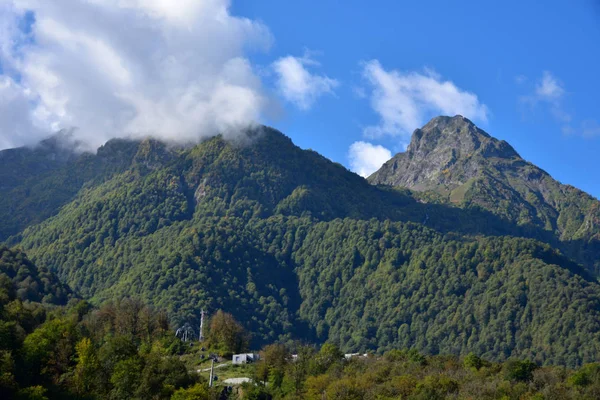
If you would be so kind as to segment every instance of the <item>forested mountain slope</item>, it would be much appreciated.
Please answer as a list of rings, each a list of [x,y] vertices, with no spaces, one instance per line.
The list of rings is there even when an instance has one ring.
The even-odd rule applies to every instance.
[[[248,133],[247,139],[231,143],[217,137],[191,148],[175,148],[149,139],[141,142],[111,141],[104,148],[121,155],[112,162],[95,162],[100,168],[54,216],[15,235],[7,242],[21,246],[40,267],[51,269],[81,295],[98,302],[131,294],[167,310],[177,324],[186,321],[196,323],[201,308],[228,310],[253,333],[255,345],[278,339],[331,340],[347,351],[382,350],[397,347],[413,347],[431,353],[477,353],[498,361],[513,356],[530,357],[536,361],[575,365],[600,356],[600,287],[587,271],[546,244],[519,237],[534,236],[552,244],[554,233],[514,222],[486,210],[422,202],[407,191],[377,187],[314,152],[298,149],[288,138],[276,131],[265,127]]]
[[[133,156],[137,150],[138,142],[123,140],[114,140],[99,148],[96,154],[78,152],[74,150],[74,144],[63,134],[58,134],[31,148],[25,147],[0,151],[0,234],[0,241],[6,240],[10,236],[18,233],[28,226],[40,222],[57,213],[61,207],[71,201],[84,186],[101,183],[109,177],[130,167]]]
[[[540,168],[522,159],[508,143],[495,139],[462,116],[434,118],[422,128],[415,131],[406,152],[397,154],[368,179],[372,183],[410,189],[422,193],[424,199],[454,204],[467,208],[481,208],[524,228],[539,229],[552,234],[561,248],[597,274],[600,268],[600,202],[586,193],[571,186],[561,184]],[[542,239],[540,232],[530,235]]]
[[[60,282],[54,274],[43,267],[38,267],[31,262],[23,252],[19,251],[11,250],[4,246],[0,245],[0,289],[2,306],[6,303],[15,300],[23,302],[34,302],[58,305],[65,305],[69,299],[73,297],[73,294],[69,287]]]
[[[75,297],[71,290],[57,279],[55,275],[43,267],[37,267],[22,252],[11,250],[0,244],[0,398],[15,398],[5,392],[6,386],[11,386],[12,374],[15,368],[14,359],[19,356],[19,349],[26,336],[45,320],[49,311],[65,304],[71,299]],[[23,366],[18,364],[17,368]]]

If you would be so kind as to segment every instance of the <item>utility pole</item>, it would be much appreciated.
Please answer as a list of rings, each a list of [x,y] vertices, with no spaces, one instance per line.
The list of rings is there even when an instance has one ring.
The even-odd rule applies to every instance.
[[[206,313],[202,308],[201,313],[200,327],[199,334],[199,342],[205,341],[204,340],[203,330],[204,322],[204,318],[206,314]]]
[[[212,359],[211,362],[211,367],[209,379],[209,387],[211,387],[213,386],[214,372],[214,359]]]

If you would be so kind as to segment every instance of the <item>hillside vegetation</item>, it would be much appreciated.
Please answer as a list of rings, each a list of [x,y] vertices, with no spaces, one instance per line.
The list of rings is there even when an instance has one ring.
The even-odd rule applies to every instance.
[[[551,246],[556,242],[551,232],[514,223],[486,210],[426,202],[407,191],[379,188],[312,151],[301,150],[279,132],[266,128],[249,133],[246,142],[227,142],[217,137],[191,148],[174,148],[152,140],[137,142],[111,141],[102,149],[102,158],[119,160],[97,179],[90,180],[52,217],[29,227],[7,241],[22,248],[39,266],[53,271],[80,295],[96,303],[132,295],[167,311],[176,325],[187,321],[197,326],[200,308],[211,310],[223,309],[233,314],[251,333],[254,347],[277,340],[287,342],[297,339],[335,343],[344,351],[379,351],[411,347],[429,354],[446,353],[465,355],[472,351],[494,361],[525,356],[539,363],[575,366],[598,358],[600,326],[599,304],[600,288],[592,274]]]
[[[319,347],[292,342],[286,345],[275,343],[264,346],[259,363],[215,369],[218,378],[213,387],[209,388],[206,356],[213,351],[228,357],[234,352],[247,351],[247,333],[232,316],[219,310],[207,322],[206,341],[201,344],[185,342],[174,336],[167,313],[129,298],[108,302],[98,308],[76,298],[60,285],[39,285],[39,282],[54,281],[52,274],[37,268],[21,253],[2,248],[0,252],[0,396],[7,399],[39,400],[52,399],[173,399],[215,400],[220,399],[436,399],[596,399],[600,393],[600,365],[593,363],[574,369],[557,366],[543,367],[527,359],[512,358],[503,363],[492,362],[473,353],[460,357],[449,355],[428,356],[413,350],[391,348],[383,353],[346,358],[336,345],[327,343]],[[251,378],[253,382],[228,390],[223,380],[226,376]]]
[[[600,202],[588,194],[571,186],[562,184],[551,177],[547,172],[526,161],[507,143],[492,137],[462,116],[434,118],[421,129],[416,130],[406,152],[397,154],[369,178],[370,183],[415,190],[421,199],[444,204],[452,204],[465,209],[486,210],[504,220],[517,225],[529,231],[529,236],[547,241],[584,265],[596,275],[600,270]]]

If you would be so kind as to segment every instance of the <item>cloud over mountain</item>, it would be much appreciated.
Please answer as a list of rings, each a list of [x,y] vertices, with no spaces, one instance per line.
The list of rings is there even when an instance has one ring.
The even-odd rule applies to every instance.
[[[267,27],[255,21],[230,15],[229,0],[183,0],[175,2],[167,0],[2,0],[0,4],[1,40],[0,71],[0,114],[10,114],[12,118],[0,118],[0,147],[6,147],[35,142],[45,135],[62,128],[76,127],[75,135],[91,147],[101,144],[111,137],[120,135],[143,136],[151,134],[165,140],[194,141],[221,131],[229,135],[259,119],[269,101],[255,72],[245,55],[250,51],[267,50],[273,39]]]
[[[399,136],[404,142],[408,139],[413,130],[421,126],[430,117],[436,115],[454,115],[458,114],[477,121],[486,121],[489,113],[487,106],[479,101],[477,96],[456,86],[453,82],[443,80],[440,75],[431,70],[427,70],[423,73],[384,69],[378,60],[371,60],[363,65],[363,75],[366,79],[370,87],[370,99],[373,110],[377,113],[380,119],[379,124],[367,127],[364,131],[366,136],[375,138],[387,135]]]
[[[357,141],[350,146],[348,154],[351,170],[364,177],[367,177],[377,170],[387,161],[393,156],[390,150],[382,146],[362,141]]]
[[[414,71],[410,72],[395,70],[386,70],[377,59],[362,64],[362,74],[368,85],[357,90],[359,97],[370,98],[372,110],[379,116],[379,123],[363,128],[363,135],[371,140],[382,139],[387,136],[399,138],[398,148],[406,148],[412,132],[424,124],[425,120],[437,114],[454,115],[459,114],[478,121],[487,121],[489,112],[487,106],[479,101],[477,96],[456,86],[453,82],[443,80],[440,75],[430,69],[425,69],[424,73]],[[348,160],[351,169],[360,175],[366,177],[372,174],[391,158],[391,151],[384,146],[363,141],[356,141],[349,147]]]

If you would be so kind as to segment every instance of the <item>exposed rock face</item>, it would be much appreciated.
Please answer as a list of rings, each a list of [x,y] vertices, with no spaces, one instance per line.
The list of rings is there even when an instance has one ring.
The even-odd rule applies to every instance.
[[[433,119],[421,129],[415,131],[406,152],[397,154],[369,178],[370,183],[406,187],[417,191],[432,190],[451,190],[480,175],[490,163],[500,166],[504,169],[526,165],[519,155],[508,143],[495,139],[477,127],[469,120],[461,116],[453,117],[438,117]]]
[[[434,118],[422,128],[415,131],[406,152],[396,155],[367,179],[372,183],[407,188],[446,201],[465,207],[474,206],[481,207],[515,223],[551,232],[559,239],[577,246],[581,244],[600,246],[600,202],[588,194],[568,185],[561,184],[540,168],[522,159],[516,151],[507,143],[492,137],[462,116]],[[600,266],[600,261],[594,261],[596,265]]]

